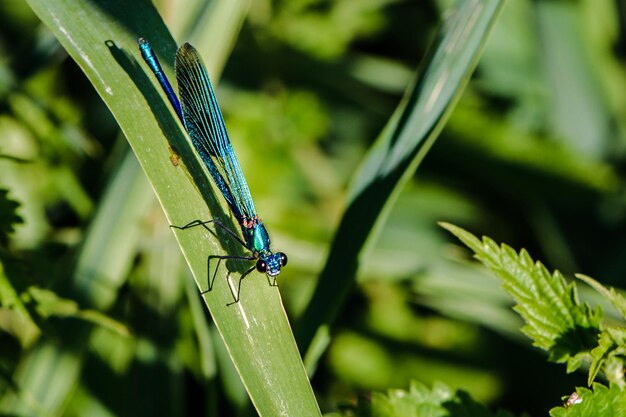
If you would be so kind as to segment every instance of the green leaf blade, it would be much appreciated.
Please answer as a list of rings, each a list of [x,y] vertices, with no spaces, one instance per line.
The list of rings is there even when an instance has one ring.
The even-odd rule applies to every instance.
[[[346,209],[334,238],[327,261],[314,294],[298,324],[298,341],[303,350],[308,350],[315,337],[322,339],[325,327],[333,322],[355,281],[355,276],[361,262],[386,219],[402,187],[413,174],[437,138],[472,74],[488,35],[504,2],[499,0],[478,0],[458,3],[458,7],[451,8],[429,54],[425,58],[415,82],[407,88],[405,96],[369,151],[351,181]],[[311,351],[322,351],[314,346]]]
[[[150,40],[169,76],[177,46],[153,6],[145,2],[64,0],[60,1],[29,0],[29,5],[50,28],[67,51],[83,70],[111,111],[128,140],[153,188],[171,224],[185,224],[191,220],[212,217],[229,220],[229,215],[223,201],[216,197],[207,176],[202,176],[197,172],[206,172],[174,116],[153,77],[141,60],[136,41],[140,35]],[[232,359],[259,414],[265,416],[286,415],[319,416],[320,412],[298,351],[277,288],[268,286],[264,279],[247,278],[239,305],[225,306],[232,298],[228,280],[219,275],[214,290],[203,296]],[[51,363],[45,381],[42,373],[23,374],[20,384],[36,391],[32,394],[46,410],[59,410],[71,394],[81,368],[81,356],[60,350],[54,354],[68,359],[56,362],[68,364],[68,373]],[[236,253],[242,250],[232,239],[219,241],[206,229],[175,233],[200,289],[206,289],[207,271],[207,256],[211,254]],[[75,278],[75,285],[82,299],[102,310],[110,307],[125,275],[115,275],[118,280],[113,284],[107,276],[101,281],[90,271]],[[41,355],[26,363],[41,365],[49,357],[43,354],[58,347],[47,345],[40,349]],[[42,394],[39,388],[51,383],[60,388],[53,398]],[[174,166],[170,160],[172,143],[185,164]],[[99,240],[97,253],[108,253],[111,243],[107,240]],[[247,2],[243,1],[240,8],[220,8],[226,11],[239,10],[235,15],[241,20]],[[93,296],[98,289],[106,292],[106,296]],[[7,401],[7,408],[15,410],[12,403]],[[229,41],[222,37],[211,42]],[[127,249],[132,260],[133,247]],[[231,20],[236,27],[242,22]],[[231,280],[237,280],[234,270]],[[114,224],[109,227],[120,232]]]

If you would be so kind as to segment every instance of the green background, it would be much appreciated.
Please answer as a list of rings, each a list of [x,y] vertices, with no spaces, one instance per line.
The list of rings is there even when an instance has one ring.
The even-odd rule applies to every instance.
[[[429,385],[440,380],[492,406],[542,416],[587,379],[584,373],[565,376],[563,366],[551,364],[520,334],[521,320],[510,311],[511,302],[488,272],[464,261],[454,239],[435,223],[444,220],[528,251],[537,259],[567,275],[582,271],[608,285],[623,287],[626,209],[622,171],[625,146],[626,82],[623,0],[535,1],[517,0],[506,3],[490,34],[473,77],[437,141],[386,212],[360,260],[356,284],[338,304],[318,306],[337,311],[328,342],[311,379],[322,412],[331,411],[369,391],[408,387],[413,378]],[[6,413],[23,375],[32,375],[60,404],[25,399],[32,410],[71,415],[186,415],[199,408],[211,416],[249,413],[247,396],[202,302],[165,217],[115,120],[86,77],[24,1],[0,2],[0,187],[9,193],[1,201],[3,282],[0,314],[0,392]],[[224,69],[216,92],[258,210],[271,234],[274,248],[289,254],[289,264],[280,276],[280,293],[291,323],[297,323],[308,303],[358,179],[354,177],[415,76],[452,1],[357,1],[245,1],[210,21],[215,3],[161,1],[156,6],[178,44],[189,41],[197,46],[214,78]],[[43,341],[81,353],[81,368],[44,351],[34,368],[24,369],[24,361]],[[106,270],[104,289],[79,291],[70,274]],[[119,51],[109,49],[129,74],[135,74],[137,51],[120,44]],[[268,293],[264,278],[255,273],[244,284],[242,298]],[[129,120],[154,119],[142,104],[129,100],[126,113]],[[80,376],[65,387],[46,385],[52,363],[56,373]],[[20,203],[16,211],[23,221],[7,238],[6,225],[14,212],[10,200]],[[14,288],[23,303],[8,304],[7,287]],[[157,50],[171,57],[173,45],[164,40]],[[51,293],[77,301],[79,306],[60,303]],[[125,15],[110,15],[123,25],[138,5]],[[163,167],[171,168],[167,153],[158,156]],[[87,322],[90,338],[80,337]],[[53,291],[38,294],[31,286]],[[166,121],[163,131],[175,129]],[[160,103],[153,112],[166,111]]]

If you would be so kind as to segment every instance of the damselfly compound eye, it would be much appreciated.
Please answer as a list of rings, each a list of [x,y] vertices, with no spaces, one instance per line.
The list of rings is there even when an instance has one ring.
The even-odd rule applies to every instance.
[[[267,269],[267,263],[264,261],[260,259],[259,259],[256,264],[256,270],[262,273],[266,273]]]

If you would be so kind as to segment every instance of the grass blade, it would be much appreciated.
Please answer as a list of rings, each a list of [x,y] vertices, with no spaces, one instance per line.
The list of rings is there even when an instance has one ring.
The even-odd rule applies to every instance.
[[[349,194],[347,207],[339,226],[317,288],[298,326],[298,341],[302,350],[308,349],[316,333],[332,322],[339,311],[347,294],[353,285],[360,260],[367,254],[367,244],[376,236],[376,232],[382,225],[403,184],[414,172],[437,137],[454,105],[460,96],[472,73],[490,29],[503,3],[499,0],[475,0],[460,3],[446,21],[428,57],[424,59],[424,68],[370,151],[353,179]],[[307,365],[316,358],[307,356]]]
[[[111,111],[128,139],[143,169],[151,183],[171,224],[184,224],[190,220],[211,217],[230,218],[215,197],[203,169],[156,85],[141,62],[136,42],[138,35],[150,40],[165,65],[172,64],[176,46],[155,9],[143,2],[107,1],[58,1],[30,0],[29,4],[37,14],[52,30],[68,52],[84,71]],[[225,305],[232,295],[223,279],[205,299],[232,359],[260,415],[297,415],[302,416],[319,415],[319,410],[303,366],[277,290],[268,287],[265,280],[250,280],[246,284],[242,301],[229,309]],[[213,253],[236,253],[239,249],[232,243],[218,244],[209,232],[199,230],[176,234],[199,287],[206,287],[206,255]],[[65,392],[58,395],[53,408],[59,409],[78,376],[79,364],[75,363],[71,379],[64,382]],[[170,163],[170,143],[175,145],[189,171]],[[43,398],[38,397],[41,408],[50,409]],[[48,373],[48,383],[55,379]],[[207,212],[207,201],[210,208],[211,216]],[[195,182],[190,181],[189,170]]]

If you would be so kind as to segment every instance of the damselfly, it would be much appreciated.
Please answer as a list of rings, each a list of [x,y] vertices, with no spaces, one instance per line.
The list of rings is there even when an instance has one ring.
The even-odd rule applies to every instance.
[[[255,269],[266,274],[269,284],[275,286],[277,277],[281,270],[287,263],[287,257],[283,252],[271,252],[269,234],[257,214],[249,189],[225,127],[225,124],[206,69],[197,51],[187,42],[176,53],[175,69],[179,92],[180,101],[163,71],[153,50],[145,39],[139,38],[138,43],[143,58],[155,75],[186,130],[195,148],[230,208],[241,228],[243,239],[216,219],[204,221],[198,220],[193,221],[184,226],[171,226],[180,229],[186,229],[198,226],[207,227],[210,222],[223,229],[251,252],[250,256],[208,255],[208,269],[207,273],[208,289],[202,293],[211,292],[221,261],[229,259],[256,260],[256,265],[244,272],[239,279],[236,290],[233,294],[234,301],[227,305],[233,304],[239,301],[242,280]],[[210,267],[212,259],[217,259],[216,269],[211,278]]]

